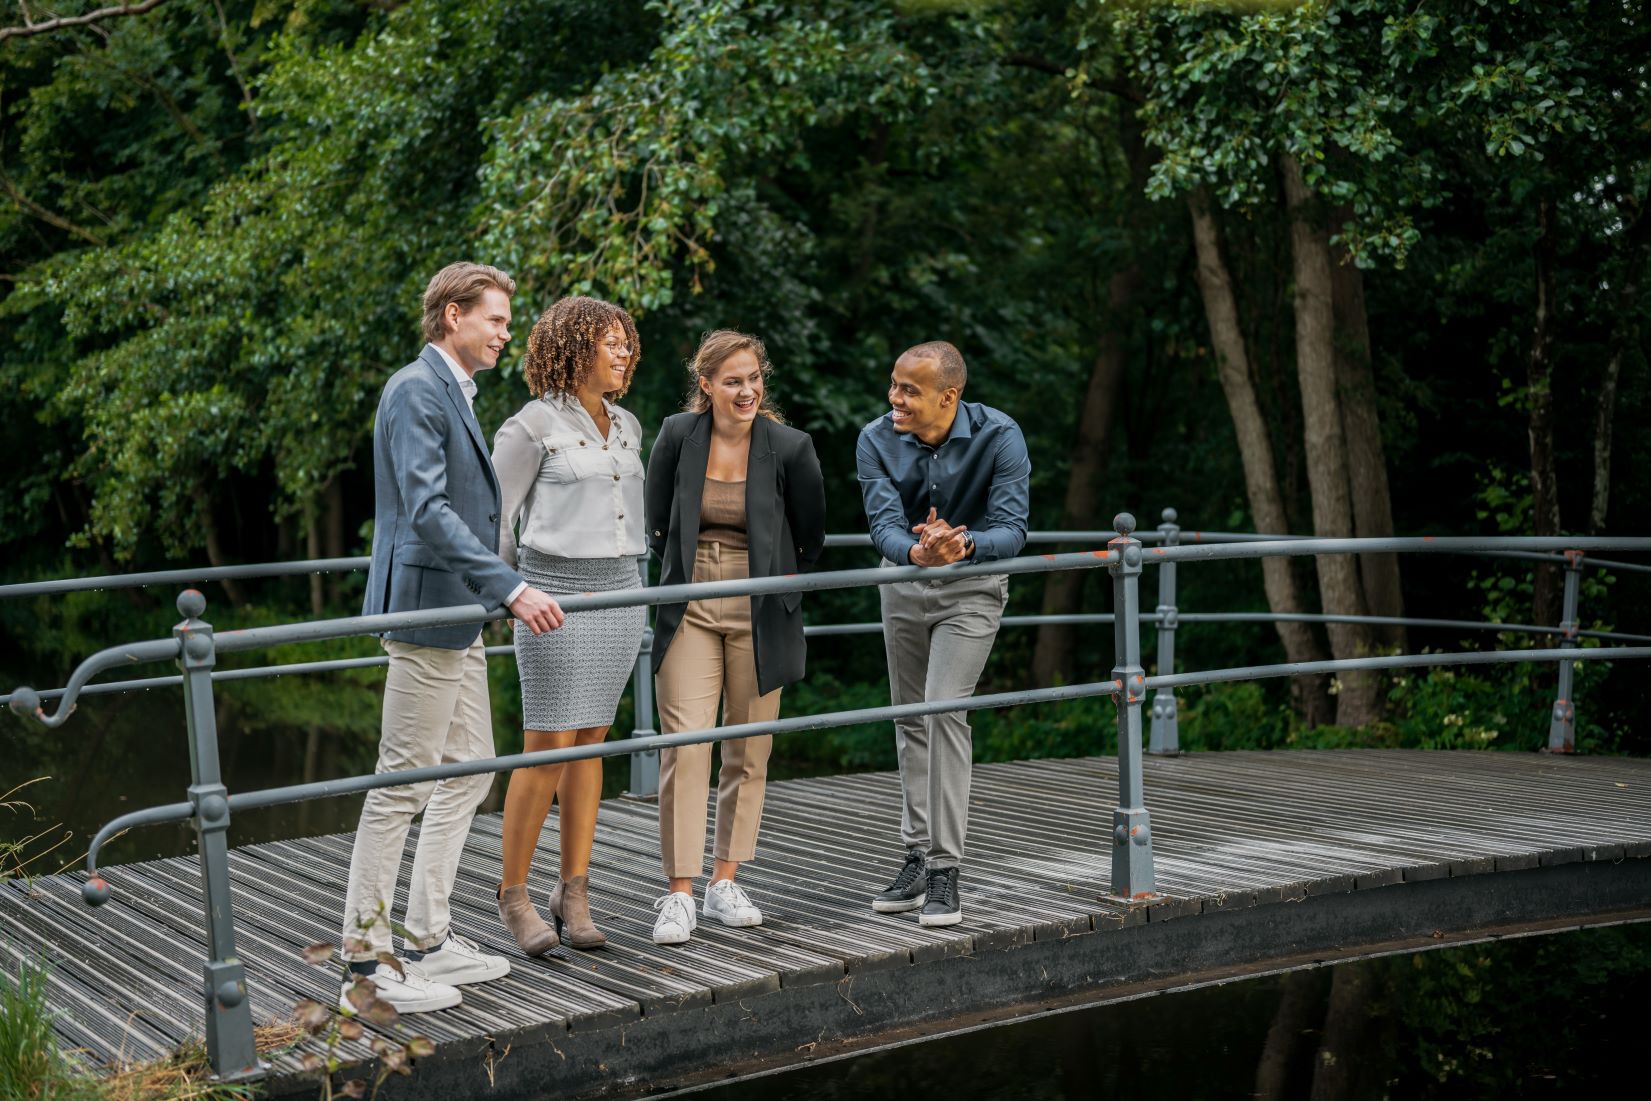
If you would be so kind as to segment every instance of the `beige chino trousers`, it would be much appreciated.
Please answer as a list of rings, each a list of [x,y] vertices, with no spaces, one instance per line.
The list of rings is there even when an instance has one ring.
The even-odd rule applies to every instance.
[[[749,597],[691,601],[655,678],[661,732],[666,734],[717,727],[718,702],[722,704],[722,726],[765,721],[778,717],[781,689],[758,695]],[[661,753],[659,824],[664,873],[667,878],[693,878],[703,873],[712,743],[663,749]],[[720,742],[722,763],[717,785],[715,858],[742,863],[754,858],[773,736],[758,736]],[[693,583],[746,579],[750,575],[746,550],[703,541],[697,545]]]
[[[371,790],[366,795],[352,851],[343,922],[343,957],[351,961],[369,960],[391,949],[391,920],[406,840],[415,815],[423,816],[408,887],[404,924],[408,948],[421,951],[440,944],[450,932],[449,899],[474,813],[493,783],[492,773]],[[377,773],[485,758],[494,753],[484,648],[480,636],[465,650],[451,650],[387,640],[382,643],[391,658],[385,684]]]

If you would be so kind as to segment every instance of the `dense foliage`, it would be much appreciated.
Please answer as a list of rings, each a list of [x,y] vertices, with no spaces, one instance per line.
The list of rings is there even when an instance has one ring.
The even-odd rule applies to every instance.
[[[1490,0],[1451,6],[1356,0],[1287,4],[657,0],[648,3],[288,0],[170,0],[140,14],[0,38],[0,397],[8,423],[0,528],[10,578],[361,552],[370,505],[366,450],[379,383],[416,350],[417,295],[431,270],[458,255],[498,262],[519,276],[518,333],[559,293],[613,296],[640,316],[646,351],[630,403],[648,424],[674,408],[686,383],[679,364],[704,328],[732,324],[762,333],[776,358],[779,402],[816,437],[829,475],[833,530],[862,526],[850,465],[854,430],[882,408],[883,375],[902,346],[939,335],[960,343],[974,367],[968,395],[1011,411],[1033,444],[1035,527],[1103,527],[1114,511],[1176,505],[1188,527],[1407,533],[1630,531],[1648,496],[1630,461],[1648,440],[1644,321],[1651,141],[1644,12],[1620,0]],[[1189,737],[1204,744],[1451,743],[1458,722],[1493,746],[1539,742],[1548,671],[1370,684],[1361,702],[1253,687],[1188,699]],[[323,768],[370,752],[375,684],[371,675],[237,690],[226,725],[274,737],[275,767]],[[4,603],[5,663],[18,680],[53,681],[111,636],[153,636],[169,617],[159,593]],[[1551,622],[1555,590],[1546,572],[1431,558],[1403,565],[1402,608],[1442,617]],[[1184,608],[1399,611],[1372,581],[1296,564],[1261,588],[1252,569],[1209,566],[1182,571]],[[1213,665],[1386,646],[1469,642],[1438,632],[1401,639],[1234,627],[1183,632],[1188,664]],[[353,606],[360,578],[230,585],[211,594],[218,623],[246,624]],[[1104,648],[1052,630],[1006,634],[990,676],[1004,684],[1087,677],[1108,664]],[[1644,748],[1630,721],[1645,699],[1636,679],[1590,671],[1582,720],[1592,748]],[[1093,749],[1071,721],[1002,716],[1003,754]],[[874,652],[823,643],[814,666],[847,697],[881,680]],[[1629,629],[1644,584],[1591,576],[1584,618]],[[497,423],[525,397],[514,358],[480,388],[483,423]],[[871,596],[848,592],[813,601],[818,620],[872,618]],[[1102,586],[1072,578],[1050,604],[1104,606]],[[508,679],[501,677],[501,729],[512,728]],[[145,720],[108,705],[110,729]],[[1333,718],[1364,733],[1312,733]],[[1036,585],[1021,585],[1015,603],[1037,608]],[[1219,713],[1250,733],[1198,724]]]

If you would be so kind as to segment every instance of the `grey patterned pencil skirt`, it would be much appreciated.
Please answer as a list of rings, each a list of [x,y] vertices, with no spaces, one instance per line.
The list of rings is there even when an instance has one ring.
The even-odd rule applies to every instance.
[[[514,623],[514,645],[520,680],[524,729],[558,731],[609,725],[614,721],[618,702],[632,674],[645,625],[645,609],[639,606],[568,613],[561,628],[537,635],[518,621]],[[530,585],[554,596],[632,588],[639,586],[638,560],[629,557],[581,559],[559,557],[521,546],[518,553],[518,572]]]

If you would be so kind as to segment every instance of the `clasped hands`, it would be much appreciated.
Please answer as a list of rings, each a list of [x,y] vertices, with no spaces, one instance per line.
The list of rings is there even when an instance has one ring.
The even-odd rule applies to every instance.
[[[968,548],[965,536],[967,525],[952,526],[938,516],[936,509],[932,507],[925,522],[913,526],[912,531],[919,536],[919,542],[910,549],[909,556],[911,564],[928,567],[948,565],[965,559],[968,555]]]

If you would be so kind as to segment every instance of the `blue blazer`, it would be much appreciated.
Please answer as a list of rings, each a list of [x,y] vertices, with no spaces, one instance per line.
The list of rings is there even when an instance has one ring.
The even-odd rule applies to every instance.
[[[363,615],[370,615],[482,603],[489,608],[501,607],[523,579],[497,556],[501,495],[484,436],[452,372],[434,347],[426,345],[418,359],[396,372],[383,389],[374,425],[375,526]],[[385,638],[444,649],[466,649],[480,635],[480,623],[388,632]]]

